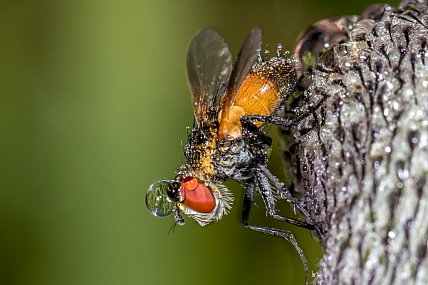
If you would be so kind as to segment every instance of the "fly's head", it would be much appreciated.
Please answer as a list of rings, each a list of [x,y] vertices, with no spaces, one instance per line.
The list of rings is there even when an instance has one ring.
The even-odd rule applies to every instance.
[[[184,220],[181,214],[183,213],[197,221],[202,226],[204,226],[221,219],[223,215],[228,213],[233,203],[233,195],[223,184],[219,183],[215,184],[210,181],[205,181],[201,178],[199,178],[192,171],[186,170],[178,172],[174,180],[162,180],[151,185],[146,195],[146,203],[147,207],[152,214],[156,216],[163,217],[174,214],[175,224],[184,225]]]

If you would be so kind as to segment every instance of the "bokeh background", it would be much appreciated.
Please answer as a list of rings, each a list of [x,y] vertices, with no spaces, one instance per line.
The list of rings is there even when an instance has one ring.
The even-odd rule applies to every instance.
[[[292,51],[299,33],[315,21],[332,16],[358,14],[376,1],[277,1],[0,1],[1,90],[0,113],[1,118],[0,267],[1,284],[187,284],[303,284],[303,265],[294,248],[283,240],[247,230],[239,222],[243,188],[238,183],[229,183],[237,195],[233,211],[216,224],[202,228],[192,221],[168,234],[173,218],[156,218],[147,211],[144,203],[145,191],[151,183],[164,178],[171,178],[183,159],[183,144],[186,140],[186,126],[192,126],[193,116],[184,70],[185,54],[188,43],[198,29],[209,26],[218,29],[226,39],[235,55],[247,34],[255,25],[263,25],[265,32],[264,46],[274,52],[278,42]],[[294,233],[308,260],[311,271],[315,271],[322,251],[309,232],[266,218],[263,203],[258,200],[259,209],[252,216],[253,223],[290,230]],[[280,161],[274,152],[270,167],[275,174],[280,175]],[[281,214],[293,215],[291,207],[284,203]],[[399,1],[388,1],[394,7]],[[269,131],[276,138],[275,128]]]

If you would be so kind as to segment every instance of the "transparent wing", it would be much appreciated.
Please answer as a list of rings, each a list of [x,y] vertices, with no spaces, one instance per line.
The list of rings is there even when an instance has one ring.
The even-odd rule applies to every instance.
[[[262,27],[255,27],[250,33],[247,37],[242,46],[240,51],[232,73],[229,85],[229,91],[225,100],[225,107],[233,105],[235,97],[239,89],[247,75],[249,74],[259,54],[261,46],[262,40]]]
[[[232,60],[230,51],[227,44],[218,32],[212,29],[201,29],[194,37],[191,42],[187,52],[186,65],[186,71],[188,84],[192,95],[192,102],[195,114],[196,122],[199,124],[203,119],[208,111],[213,110],[218,111],[218,106],[224,92],[221,92],[228,83],[232,67]]]

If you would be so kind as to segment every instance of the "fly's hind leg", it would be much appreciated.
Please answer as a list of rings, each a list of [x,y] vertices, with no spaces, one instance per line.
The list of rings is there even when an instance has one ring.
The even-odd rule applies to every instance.
[[[262,227],[250,225],[246,224],[245,226],[250,229],[263,233],[270,235],[281,237],[290,242],[294,247],[298,253],[304,266],[305,274],[304,284],[307,284],[307,281],[309,269],[307,263],[307,261],[302,250],[297,243],[297,242],[294,237],[290,232],[276,229],[272,228]]]
[[[246,184],[246,189],[244,197],[242,215],[242,224],[246,227],[252,230],[257,231],[269,235],[281,237],[290,242],[294,247],[298,253],[302,261],[304,267],[305,273],[305,280],[304,284],[307,284],[308,273],[309,271],[306,259],[302,250],[297,243],[294,237],[290,232],[276,229],[272,228],[256,226],[248,224],[249,215],[254,201],[256,188],[255,187],[255,179],[253,178],[248,180]]]
[[[322,240],[322,236],[323,232],[311,215],[299,202],[298,200],[293,197],[284,184],[279,181],[264,165],[258,165],[259,172],[256,173],[257,181],[264,201],[268,211],[271,216],[276,219],[287,222],[291,224],[305,228],[310,230],[314,230],[315,234],[320,242]],[[275,205],[275,200],[272,191],[271,183],[281,194],[308,219],[312,224],[310,224],[278,215]]]
[[[282,216],[278,214],[275,203],[275,198],[272,192],[272,188],[266,176],[260,172],[256,173],[257,184],[263,200],[269,215],[274,218],[281,221],[310,230],[315,230],[316,227],[312,224],[310,224],[294,219]],[[296,201],[289,201],[293,203],[298,201]]]
[[[270,216],[274,218],[306,229],[315,231],[315,234],[320,241],[322,240],[322,231],[316,223],[308,211],[300,204],[298,200],[293,197],[284,184],[279,181],[265,166],[268,162],[268,158],[265,154],[261,154],[257,159],[257,164],[258,170],[254,173],[258,184],[267,209]],[[275,200],[272,191],[272,186],[278,191],[280,195],[285,197],[295,207],[311,222],[311,224],[278,215],[275,205]],[[251,133],[251,138],[253,139],[252,144],[261,147],[265,147],[271,144],[270,138],[260,129],[248,122],[243,123],[245,130]]]

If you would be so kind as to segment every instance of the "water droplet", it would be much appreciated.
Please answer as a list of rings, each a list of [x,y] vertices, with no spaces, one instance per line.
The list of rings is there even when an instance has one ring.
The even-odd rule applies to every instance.
[[[384,111],[384,116],[387,117],[389,113],[389,109],[387,108],[385,108]]]
[[[167,193],[168,186],[170,185],[170,181],[160,181],[151,185],[148,190],[146,194],[146,200],[145,198],[146,205],[149,211],[154,215],[159,217],[163,217],[171,215],[173,211],[174,207],[174,203],[169,200]]]
[[[278,43],[277,50],[277,56],[280,57],[281,55],[282,48],[282,44],[280,43]]]

